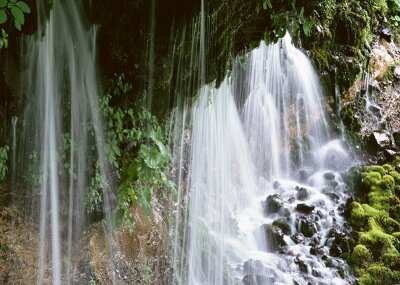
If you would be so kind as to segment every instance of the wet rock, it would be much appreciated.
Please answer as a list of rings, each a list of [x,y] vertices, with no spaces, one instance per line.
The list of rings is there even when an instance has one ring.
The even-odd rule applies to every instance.
[[[301,204],[297,204],[296,209],[296,210],[300,212],[300,213],[309,214],[315,209],[315,206],[311,205],[308,205],[304,203],[299,203]]]
[[[332,187],[334,188],[338,186],[339,184],[337,181],[333,180],[332,180],[327,183],[327,184]]]
[[[396,157],[398,153],[396,151],[388,149],[385,149],[383,152],[386,159],[390,161],[392,161]]]
[[[369,142],[368,149],[373,154],[380,150],[387,148],[389,148],[391,144],[390,136],[388,132],[384,131],[375,131],[373,132],[372,132],[369,138]]]
[[[308,273],[308,267],[306,263],[298,257],[295,257],[294,262],[294,263],[298,265],[300,271],[304,273]]]
[[[324,254],[323,247],[321,246],[312,246],[310,249],[310,254],[315,255],[320,255]]]
[[[400,147],[400,132],[394,132],[393,135],[394,143],[399,149]],[[399,77],[400,75],[400,67],[397,67],[396,69],[398,68],[399,70]]]
[[[393,74],[393,75],[396,79],[400,79],[400,66],[397,66],[394,71]]]
[[[316,269],[312,269],[312,275],[316,277],[322,277],[322,275],[320,271]]]
[[[301,233],[306,237],[311,237],[318,231],[319,227],[318,223],[314,221],[309,217],[300,217],[297,222],[299,228]]]
[[[273,189],[275,189],[275,190],[279,188],[280,186],[280,185],[279,181],[275,181],[273,184]]]
[[[283,205],[283,202],[280,196],[281,195],[275,194],[273,195],[269,195],[264,203],[264,211],[266,214],[277,213],[280,211]]]
[[[287,221],[288,220],[282,219],[276,219],[272,224],[272,225],[277,227],[280,228],[285,235],[290,235],[291,231],[291,228]]]
[[[326,180],[333,180],[335,178],[335,174],[332,172],[325,172],[323,176]]]
[[[304,169],[301,169],[298,171],[299,181],[304,183],[305,182],[306,182],[309,176],[308,172]]]
[[[255,285],[270,284],[274,284],[276,280],[274,277],[267,276],[261,275],[247,275],[242,279],[242,283],[246,285]]]
[[[340,199],[340,197],[337,193],[331,192],[327,192],[329,193],[325,193],[331,200],[337,203]]]
[[[275,276],[275,272],[271,269],[266,267],[261,261],[252,259],[250,259],[243,263],[243,271],[244,275],[260,275],[271,276]]]
[[[309,198],[309,194],[307,189],[302,187],[297,189],[298,193],[297,191],[297,199],[303,201],[308,199]]]
[[[292,235],[291,238],[296,244],[299,244],[304,242],[305,238],[303,234],[301,233],[296,233]]]
[[[267,245],[266,250],[270,252],[273,252],[279,249],[283,246],[285,245],[284,238],[284,234],[282,230],[276,226],[275,226],[268,224],[264,224],[254,231],[254,235],[261,238],[265,240]]]
[[[389,28],[385,27],[380,31],[380,38],[385,40],[389,42],[391,42],[392,36],[392,34]]]
[[[329,252],[330,255],[334,257],[339,257],[342,253],[342,251],[339,245],[335,244],[333,244],[330,249]]]

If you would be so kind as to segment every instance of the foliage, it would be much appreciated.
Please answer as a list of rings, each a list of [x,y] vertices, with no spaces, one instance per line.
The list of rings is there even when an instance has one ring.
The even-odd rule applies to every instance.
[[[278,5],[273,5],[270,0],[262,0],[263,9],[267,10],[270,14],[271,24],[271,32],[266,33],[264,37],[267,42],[275,41],[278,39],[283,37],[286,33],[286,31],[291,31],[292,36],[297,39],[299,33],[303,33],[307,37],[309,37],[315,24],[315,20],[312,12],[306,16],[304,6],[297,5],[296,0],[291,0],[290,2],[291,8],[287,7],[288,3],[282,6]]]
[[[0,147],[0,182],[5,179],[8,169],[7,164],[9,148],[8,145],[4,145],[6,146]]]
[[[26,3],[22,1],[12,0],[0,0],[0,26],[6,24],[9,18],[12,18],[15,28],[20,31],[25,22],[25,14],[31,13],[31,9]],[[8,34],[4,28],[1,28],[0,43],[0,49],[4,47],[7,48],[8,46]]]
[[[112,102],[119,102],[129,95],[132,86],[126,82],[123,75],[116,75],[111,81],[106,93],[101,100],[101,106],[107,128],[105,151],[109,162],[114,168],[119,183],[118,194],[118,208],[115,214],[115,221],[116,226],[120,225],[123,219],[128,220],[133,229],[134,219],[131,206],[141,206],[147,215],[151,215],[151,202],[154,191],[160,190],[162,195],[167,195],[166,189],[175,190],[174,185],[167,177],[167,163],[170,158],[166,140],[165,130],[159,125],[156,118],[145,108],[139,105],[116,104]],[[92,181],[91,189],[99,188],[100,184]],[[98,202],[98,196],[92,195],[91,202]],[[93,193],[97,191],[88,191]]]
[[[367,193],[362,197],[358,197],[358,201],[353,202],[350,207],[350,224],[356,232],[355,239],[356,244],[350,256],[349,261],[354,267],[356,275],[360,277],[360,284],[397,284],[400,280],[400,272],[398,268],[400,257],[399,249],[400,251],[398,235],[400,230],[400,217],[397,212],[400,208],[400,200],[394,190],[399,184],[400,175],[395,169],[393,165],[386,164],[384,165],[373,165],[364,167],[362,174],[362,183],[361,188]]]

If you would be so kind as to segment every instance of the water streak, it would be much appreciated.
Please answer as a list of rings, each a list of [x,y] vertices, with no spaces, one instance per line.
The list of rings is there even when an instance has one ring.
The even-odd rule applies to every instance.
[[[268,46],[262,42],[259,47],[235,62],[234,73],[225,79],[217,89],[212,85],[204,85],[192,107],[190,120],[181,115],[177,120],[184,120],[174,132],[180,140],[174,155],[180,166],[187,164],[187,171],[179,172],[178,185],[182,185],[178,202],[179,206],[186,206],[177,222],[176,231],[183,227],[184,240],[175,240],[180,248],[175,250],[176,284],[204,285],[241,284],[291,284],[295,281],[302,285],[310,281],[322,284],[348,284],[339,275],[340,266],[347,273],[348,268],[344,261],[334,258],[338,268],[328,268],[322,258],[323,254],[329,256],[330,249],[336,240],[331,235],[334,230],[340,232],[346,230],[338,206],[346,200],[345,185],[339,172],[348,168],[352,162],[343,141],[333,140],[325,115],[318,79],[307,57],[292,45],[291,38],[287,35],[277,43]],[[275,236],[277,229],[270,225],[277,219],[289,226],[285,234]],[[190,132],[191,136],[185,147],[181,137],[184,132]],[[321,254],[309,254],[314,243],[321,250]],[[313,207],[308,214],[301,208],[303,203]],[[302,242],[296,242],[296,236],[302,236]],[[270,202],[275,199],[277,208]],[[189,154],[183,156],[182,149]]]

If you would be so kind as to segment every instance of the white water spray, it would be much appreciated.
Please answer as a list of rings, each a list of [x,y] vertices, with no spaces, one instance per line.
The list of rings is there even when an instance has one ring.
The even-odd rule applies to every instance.
[[[351,160],[342,141],[332,140],[324,113],[319,82],[307,57],[292,45],[288,34],[276,44],[267,46],[263,43],[235,65],[248,61],[241,70],[244,75],[239,83],[235,73],[225,79],[218,88],[208,85],[203,86],[196,102],[192,107],[190,148],[189,167],[186,172],[187,180],[183,184],[189,189],[181,189],[183,194],[187,193],[187,209],[178,220],[177,231],[184,223],[183,242],[176,241],[176,259],[177,284],[204,285],[243,284],[261,285],[276,284],[305,284],[309,281],[325,284],[347,284],[338,273],[339,267],[328,268],[322,256],[328,257],[338,239],[332,236],[332,230],[343,231],[343,221],[337,206],[346,200],[345,186],[339,173],[350,166]],[[274,224],[280,220],[288,226],[284,234]],[[332,258],[346,271],[347,267],[343,260]],[[176,152],[176,161],[182,162],[182,152]],[[313,246],[321,250],[319,254],[309,253]],[[237,85],[244,85],[237,94]]]

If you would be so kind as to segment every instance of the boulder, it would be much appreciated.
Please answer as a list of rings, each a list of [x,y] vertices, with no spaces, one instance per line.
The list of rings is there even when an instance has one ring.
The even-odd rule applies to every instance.
[[[390,148],[391,144],[390,134],[386,131],[373,131],[369,137],[369,145],[368,147],[370,152],[375,154],[376,153],[380,150],[387,148]]]
[[[309,217],[300,217],[297,222],[297,228],[299,228],[299,231],[306,237],[311,237],[317,232],[320,227],[318,223],[315,221],[314,221]]]
[[[266,247],[265,249],[269,252],[273,252],[279,249],[283,246],[285,245],[284,238],[284,234],[281,229],[276,226],[274,226],[270,224],[264,224],[258,228],[254,231],[254,235],[260,238],[265,240]]]
[[[296,210],[298,211],[305,214],[310,214],[315,208],[316,207],[312,205],[308,205],[304,203],[299,203],[298,205],[297,203]]]
[[[335,174],[332,172],[325,172],[323,175],[323,177],[327,180],[331,180],[335,179]]]
[[[274,220],[274,223],[273,221],[272,225],[277,227],[280,228],[285,235],[290,235],[291,231],[291,228],[286,219],[276,219],[278,220]]]
[[[389,28],[388,27],[384,27],[380,32],[380,38],[386,40],[387,42],[391,42],[392,36],[392,34]]]
[[[309,194],[307,189],[302,187],[301,187],[297,189],[298,193],[297,191],[297,199],[303,201],[308,199],[309,198]]]
[[[291,238],[296,244],[299,244],[304,242],[305,238],[303,234],[301,233],[296,233],[292,235]]]
[[[400,148],[400,132],[394,132],[393,134],[394,142],[396,146],[396,147]],[[400,67],[398,67],[399,69],[399,74],[400,72]],[[399,75],[400,77],[400,74]]]
[[[282,199],[279,194],[275,194],[273,195],[269,195],[263,205],[264,207],[264,211],[266,214],[277,213],[280,211],[283,205],[283,203]]]

